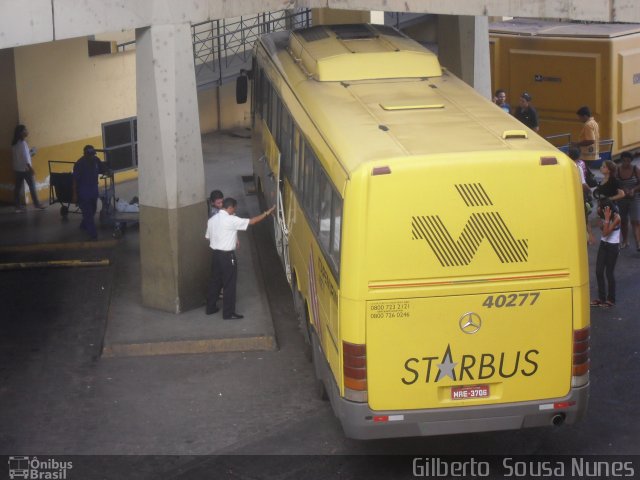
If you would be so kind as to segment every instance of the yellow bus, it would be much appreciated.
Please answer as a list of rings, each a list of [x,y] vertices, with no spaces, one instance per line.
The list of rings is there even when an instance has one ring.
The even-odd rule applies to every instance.
[[[440,66],[436,56],[391,27],[375,25],[332,25],[266,35],[255,46],[252,70],[253,163],[256,188],[268,204],[276,204],[275,242],[293,293],[294,305],[309,344],[321,393],[328,398],[348,437],[363,439],[501,430],[577,422],[585,413],[589,386],[589,285],[582,195],[576,167],[566,156]]]

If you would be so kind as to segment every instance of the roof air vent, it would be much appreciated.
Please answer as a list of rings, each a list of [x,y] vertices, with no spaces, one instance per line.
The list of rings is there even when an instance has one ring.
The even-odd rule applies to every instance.
[[[305,29],[295,30],[294,33],[298,34],[307,42],[311,42],[324,39],[329,38],[329,34],[325,30],[324,26],[315,26]]]
[[[377,36],[374,32],[365,25],[359,24],[347,24],[343,25],[333,25],[329,27],[336,35],[337,38],[341,40],[352,40],[374,38]]]
[[[527,139],[528,137],[526,131],[522,130],[508,130],[503,132],[502,137],[504,140],[515,139]]]

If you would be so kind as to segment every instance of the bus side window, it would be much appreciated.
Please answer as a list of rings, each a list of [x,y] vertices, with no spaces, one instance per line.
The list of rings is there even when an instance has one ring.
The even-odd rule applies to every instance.
[[[278,120],[281,103],[277,93],[272,85],[270,94],[271,96],[271,100],[270,117],[269,128],[273,137],[277,142],[279,132],[278,131]]]
[[[269,123],[270,101],[269,97],[270,95],[271,89],[269,81],[267,76],[263,71],[262,80],[262,86],[261,84],[262,92],[261,96],[262,100],[262,106],[261,111],[263,120],[268,124]]]
[[[293,129],[291,155],[291,165],[290,180],[294,186],[294,187],[298,188],[298,178],[300,167],[301,154],[300,135],[299,131],[294,124]]]
[[[339,271],[340,263],[341,233],[341,224],[343,209],[343,201],[335,191],[333,191],[331,226],[331,235],[332,242],[330,251],[330,255],[334,262],[337,271]]]
[[[291,170],[291,153],[292,133],[291,129],[292,125],[292,119],[286,107],[283,104],[281,112],[281,116],[280,141],[279,146],[281,153],[281,168],[285,174],[289,175]]]
[[[311,220],[315,231],[319,231],[320,204],[322,192],[327,181],[323,171],[318,162],[315,164],[314,170],[314,174],[312,182],[314,186],[311,208]]]
[[[304,189],[304,165],[306,161],[305,158],[305,153],[306,145],[305,140],[298,130],[299,138],[298,148],[299,162],[299,169],[296,182],[298,188],[300,192],[300,201],[302,207],[302,193]]]
[[[315,156],[307,144],[305,145],[304,168],[303,177],[304,175],[303,198],[304,207],[309,215],[312,211],[313,195],[314,185],[313,180],[314,178]],[[316,225],[311,226],[315,229]]]
[[[252,69],[254,73],[254,77],[251,83],[251,87],[252,91],[251,93],[252,123],[252,127],[255,120],[255,115],[262,113],[259,110],[261,106],[260,90],[260,86],[262,71],[257,65],[256,57],[253,57],[252,64]]]
[[[321,175],[319,202],[319,235],[320,243],[326,252],[331,252],[331,238],[332,202],[332,190],[330,182],[327,179],[323,171]]]

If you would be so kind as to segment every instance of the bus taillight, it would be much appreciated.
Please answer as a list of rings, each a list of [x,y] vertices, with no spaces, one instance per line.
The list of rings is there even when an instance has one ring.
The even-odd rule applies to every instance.
[[[588,375],[590,366],[590,327],[579,330],[574,330],[573,340],[572,385],[575,387],[585,385],[589,379]]]
[[[343,341],[343,374],[345,389],[345,398],[352,401],[359,402],[367,402],[367,379],[366,356],[366,346],[363,344],[354,344]]]

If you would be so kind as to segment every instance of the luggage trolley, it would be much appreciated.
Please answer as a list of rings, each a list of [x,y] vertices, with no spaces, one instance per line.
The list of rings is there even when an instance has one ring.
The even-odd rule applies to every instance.
[[[118,211],[113,170],[109,170],[99,176],[102,186],[99,197],[102,205],[99,215],[100,224],[103,226],[107,225],[113,227],[113,234],[114,238],[119,238],[125,233],[127,226],[139,223],[139,213],[130,211],[126,212]]]
[[[101,208],[99,212],[99,221],[102,226],[109,226],[113,228],[113,236],[120,239],[129,224],[137,224],[139,220],[138,213],[129,212],[125,213],[117,212],[116,205],[115,184],[113,171],[109,169],[99,175],[99,198],[101,202]],[[65,220],[69,213],[81,213],[78,205],[71,209],[71,204],[76,202],[73,196],[73,168],[75,162],[49,160],[50,189],[49,204],[61,203],[60,214]]]
[[[66,219],[70,210],[71,203],[74,203],[73,194],[73,173],[72,173],[74,162],[64,161],[58,161],[48,160],[49,174],[49,184],[50,188],[49,197],[49,204],[52,205],[56,203],[61,203],[60,215]],[[79,207],[76,206],[74,210],[71,210],[71,213],[80,213]]]
[[[101,174],[99,178],[102,187],[99,196],[102,205],[99,214],[99,219],[101,226],[109,226],[113,228],[113,237],[118,238],[122,237],[126,230],[128,225],[137,225],[139,222],[139,211],[136,204],[135,211],[129,210],[123,211],[119,208],[123,202],[117,199],[114,177],[114,173],[111,167],[112,163],[110,158],[112,149],[107,148],[105,149],[96,149],[96,152],[102,152],[105,160],[103,164],[106,168]],[[129,207],[130,203],[125,205]]]
[[[562,134],[558,134],[545,137],[545,141],[546,140],[557,148],[564,153],[567,154],[571,145],[571,133],[564,133]]]

